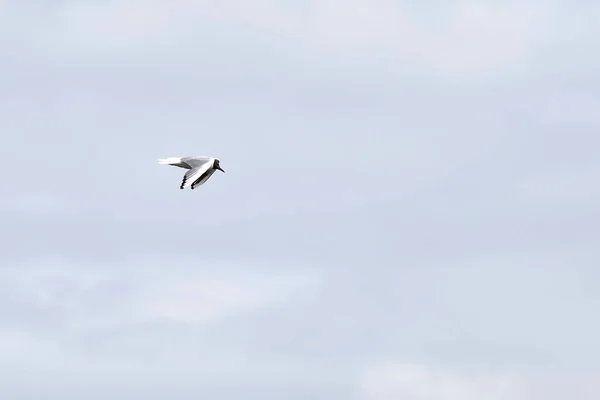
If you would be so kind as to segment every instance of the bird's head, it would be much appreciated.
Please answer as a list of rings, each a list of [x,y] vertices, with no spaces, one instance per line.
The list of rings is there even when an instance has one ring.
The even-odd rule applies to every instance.
[[[226,172],[220,167],[220,163],[218,159],[215,159],[213,164],[213,168],[221,171],[224,173]]]

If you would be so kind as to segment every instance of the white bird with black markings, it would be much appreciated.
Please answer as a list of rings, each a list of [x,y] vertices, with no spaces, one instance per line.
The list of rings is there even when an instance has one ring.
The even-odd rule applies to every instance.
[[[217,170],[225,172],[220,166],[220,163],[218,159],[212,157],[196,156],[188,156],[184,157],[169,157],[162,159],[158,159],[159,164],[169,165],[183,168],[188,170],[184,175],[179,189],[191,188],[192,190],[204,184],[212,175]]]

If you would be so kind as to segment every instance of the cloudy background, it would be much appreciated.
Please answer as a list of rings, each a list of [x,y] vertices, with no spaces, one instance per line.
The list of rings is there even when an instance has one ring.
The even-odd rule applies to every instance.
[[[10,400],[143,399],[512,400],[588,400],[600,398],[600,283],[600,158],[599,6],[593,2],[325,0],[140,0],[86,1],[0,0],[0,179],[0,398]],[[178,190],[183,170],[157,165],[156,158],[191,154],[217,156],[225,170],[195,192]]]

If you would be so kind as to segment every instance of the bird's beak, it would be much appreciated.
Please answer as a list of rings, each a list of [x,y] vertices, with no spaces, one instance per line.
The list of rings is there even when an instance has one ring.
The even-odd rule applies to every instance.
[[[217,169],[223,172],[224,174],[225,172],[220,166],[215,169]]]

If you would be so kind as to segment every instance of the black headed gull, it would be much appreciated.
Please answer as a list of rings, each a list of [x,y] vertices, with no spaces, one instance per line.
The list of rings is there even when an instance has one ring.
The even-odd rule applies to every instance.
[[[217,170],[225,172],[220,166],[220,163],[218,159],[210,157],[196,156],[189,156],[185,157],[169,157],[158,160],[159,164],[163,164],[170,165],[186,169],[188,169],[184,176],[180,186],[180,190],[190,186],[192,190],[204,184],[212,175]]]

